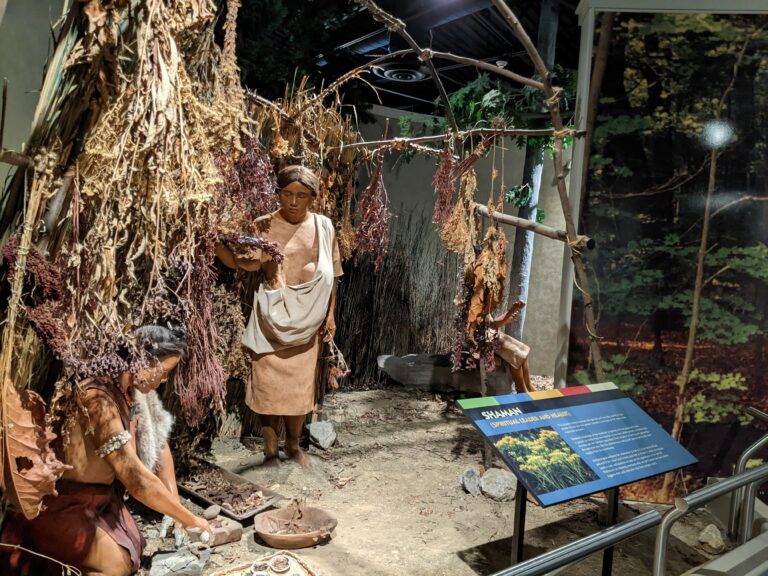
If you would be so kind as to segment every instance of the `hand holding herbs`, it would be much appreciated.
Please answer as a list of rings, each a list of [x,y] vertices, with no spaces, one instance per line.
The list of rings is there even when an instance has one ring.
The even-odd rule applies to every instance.
[[[225,244],[238,258],[254,260],[271,260],[278,264],[283,262],[284,256],[278,243],[261,237],[255,237],[244,233],[236,232],[230,233],[221,233],[218,235],[219,241]]]

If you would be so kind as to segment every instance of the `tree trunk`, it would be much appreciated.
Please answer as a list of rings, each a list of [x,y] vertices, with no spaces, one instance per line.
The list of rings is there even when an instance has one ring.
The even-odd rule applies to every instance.
[[[693,294],[692,310],[684,362],[682,370],[677,380],[678,387],[672,433],[672,437],[679,442],[681,437],[686,407],[686,389],[692,370],[697,328],[699,321],[701,299],[704,275],[704,266],[709,234],[712,196],[715,188],[717,164],[717,150],[712,150],[710,158],[710,171],[701,232],[700,244],[697,255],[697,263]],[[662,490],[662,494],[671,497],[675,472],[665,474]]]
[[[519,300],[527,301],[534,242],[535,235],[531,232],[518,228],[515,234],[514,246],[509,281],[509,303]],[[519,209],[518,217],[532,221],[536,219],[544,160],[543,147],[527,145],[522,183],[529,185],[531,196],[528,205]],[[559,0],[542,0],[538,32],[537,48],[548,69],[553,68],[559,19]],[[526,311],[524,307],[514,323],[506,329],[514,338],[522,339]]]

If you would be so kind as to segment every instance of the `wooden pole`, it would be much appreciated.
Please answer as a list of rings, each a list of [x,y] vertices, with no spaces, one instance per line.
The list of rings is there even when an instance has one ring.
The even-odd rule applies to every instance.
[[[563,143],[565,131],[559,109],[559,97],[561,90],[552,86],[547,68],[527,33],[515,15],[503,0],[492,0],[518,39],[523,45],[532,61],[537,72],[542,78],[543,90],[546,104],[550,114],[555,132],[553,151],[553,159],[558,193],[565,220],[571,259],[574,265],[577,286],[582,294],[584,306],[585,324],[589,337],[591,354],[598,381],[604,381],[605,377],[596,326],[593,301],[590,293],[587,273],[580,251],[576,249],[574,243],[577,237],[576,228],[566,188],[562,157]]]
[[[566,231],[549,227],[533,221],[497,212],[490,213],[488,207],[477,203],[476,210],[482,215],[492,219],[497,222],[524,229],[547,237],[556,240],[568,243],[568,235]],[[593,249],[595,244],[594,240],[587,236],[579,235],[576,240],[576,248],[581,249]]]

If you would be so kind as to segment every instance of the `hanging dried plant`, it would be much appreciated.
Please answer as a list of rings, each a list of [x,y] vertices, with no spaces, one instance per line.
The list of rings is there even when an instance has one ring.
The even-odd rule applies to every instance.
[[[215,242],[211,233],[200,238],[193,267],[189,271],[189,304],[185,321],[185,329],[188,349],[187,358],[180,368],[178,376],[174,379],[175,387],[188,424],[197,427],[212,410],[219,412],[223,410],[227,375],[215,351],[220,348],[220,338],[216,330],[213,314],[213,302],[212,297],[215,278],[215,272],[211,266]]]
[[[326,357],[327,367],[327,379],[328,385],[331,390],[337,390],[339,387],[339,381],[350,374],[351,370],[346,361],[342,352],[338,347],[333,339],[329,343],[329,353]]]
[[[217,188],[217,201],[219,224],[219,229],[225,231],[241,231],[256,233],[256,219],[275,210],[278,204],[275,192],[276,178],[271,161],[261,150],[256,137],[243,135],[241,139],[243,150],[233,163],[227,156],[221,156],[216,160],[222,174],[222,181]]]
[[[459,196],[450,216],[441,228],[440,235],[446,250],[457,253],[464,253],[470,240],[470,228],[472,227],[474,196],[477,186],[475,171],[471,169],[461,176],[461,180]]]
[[[437,197],[432,218],[432,222],[442,229],[451,216],[453,211],[453,198],[455,189],[454,160],[451,144],[446,144],[441,153],[438,169],[433,178],[433,186]]]
[[[351,258],[356,246],[356,239],[352,221],[351,205],[355,190],[354,180],[350,179],[347,184],[343,202],[343,208],[341,222],[337,236],[341,259],[346,260]]]
[[[504,283],[506,275],[506,262],[505,255],[506,239],[502,231],[492,224],[487,230],[483,243],[482,251],[475,261],[471,271],[472,285],[472,293],[467,318],[467,334],[470,339],[474,339],[474,333],[477,327],[484,323],[487,315],[491,314],[503,299]]]
[[[367,188],[363,192],[356,213],[357,227],[355,235],[357,243],[356,255],[355,259],[357,263],[363,254],[367,254],[375,259],[374,268],[378,270],[384,257],[388,252],[390,230],[389,225],[391,217],[388,207],[388,200],[383,181],[381,158],[376,164],[372,178]]]

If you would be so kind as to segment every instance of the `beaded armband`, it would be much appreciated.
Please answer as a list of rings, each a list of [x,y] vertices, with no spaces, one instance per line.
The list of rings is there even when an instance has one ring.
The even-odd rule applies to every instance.
[[[129,431],[123,431],[111,437],[95,451],[100,458],[104,458],[108,455],[117,450],[129,442],[132,436]]]

